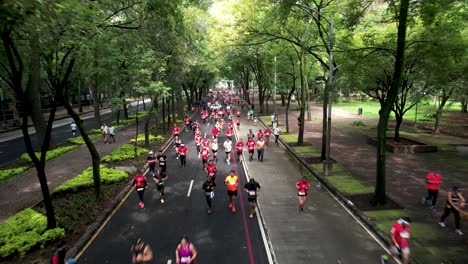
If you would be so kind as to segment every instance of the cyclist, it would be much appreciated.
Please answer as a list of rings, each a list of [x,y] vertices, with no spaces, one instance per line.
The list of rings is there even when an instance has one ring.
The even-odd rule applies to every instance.
[[[258,182],[256,182],[252,177],[247,184],[244,185],[244,190],[247,192],[248,196],[248,200],[250,208],[250,213],[249,217],[252,218],[253,218],[255,212],[255,208],[256,208],[258,194],[261,188]]]

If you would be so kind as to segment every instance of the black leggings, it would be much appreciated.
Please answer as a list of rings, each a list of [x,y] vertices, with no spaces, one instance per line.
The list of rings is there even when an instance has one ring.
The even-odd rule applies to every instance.
[[[434,206],[435,206],[435,205],[437,201],[438,194],[438,190],[434,190],[428,189],[428,196],[426,198],[426,202],[430,200],[432,200],[432,201],[431,205]]]
[[[210,195],[205,195],[206,201],[208,205],[208,208],[211,209],[212,205],[212,199]]]
[[[278,144],[279,135],[275,135],[275,143]]]
[[[186,156],[184,155],[180,155],[180,159],[181,163],[182,166],[186,165]]]
[[[440,222],[444,222],[445,218],[447,217],[452,213],[454,214],[456,230],[460,228],[460,213],[452,206],[448,204],[446,204],[444,211],[444,213],[441,218],[440,221]]]
[[[144,189],[140,191],[137,191],[137,193],[141,202],[145,202],[143,201]]]

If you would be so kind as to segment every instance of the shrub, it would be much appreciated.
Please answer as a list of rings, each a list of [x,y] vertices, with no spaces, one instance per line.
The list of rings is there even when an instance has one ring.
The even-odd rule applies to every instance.
[[[85,143],[82,137],[81,136],[77,137],[69,138],[67,141],[72,144],[80,145],[85,144]],[[93,135],[89,135],[89,138],[92,140],[90,141],[95,141],[97,139],[101,137],[101,135],[97,134],[91,134]]]
[[[146,111],[139,111],[138,113],[138,117],[139,119],[144,117],[147,116],[148,112]],[[132,115],[129,115],[128,118],[130,120],[136,119],[136,114]]]
[[[0,170],[0,182],[4,181],[27,170],[30,168],[28,167],[24,166],[16,168]]]
[[[55,149],[47,151],[46,156],[46,161],[47,161],[54,158],[64,154],[72,150],[78,146],[74,145],[71,145],[73,146],[67,146],[59,147]],[[32,162],[31,158],[29,157],[28,153],[25,153],[21,155],[21,159],[27,162]],[[36,152],[36,157],[40,158],[40,152]]]
[[[75,192],[80,189],[89,188],[93,186],[93,172],[92,167],[88,167],[88,168],[74,178],[69,180],[55,189],[55,193],[70,192]],[[100,165],[100,175],[102,184],[112,184],[120,182],[126,180],[128,176],[126,172],[121,171],[111,168],[109,168],[103,165]]]
[[[0,257],[5,258],[14,254],[18,253],[23,256],[33,247],[40,245],[42,249],[46,243],[64,237],[65,233],[64,228],[56,228],[47,230],[47,220],[45,216],[29,208],[26,209],[21,211],[10,218],[4,223],[0,225]]]
[[[149,141],[152,142],[154,141],[157,142],[164,140],[164,137],[160,135],[155,136],[151,134],[149,134]],[[144,142],[145,138],[145,134],[139,134],[137,137],[137,141],[140,142]],[[130,141],[130,143],[134,143],[135,142],[135,138],[132,138]]]
[[[353,121],[353,125],[358,126],[365,126],[364,122],[360,120],[356,120],[358,121]]]
[[[89,130],[89,134],[101,134],[101,129],[96,128],[94,129]]]
[[[102,160],[104,162],[112,162],[125,160],[134,158],[135,156],[135,145],[125,144],[111,152],[110,154],[105,156]],[[140,156],[148,152],[145,148],[137,147],[137,156]]]

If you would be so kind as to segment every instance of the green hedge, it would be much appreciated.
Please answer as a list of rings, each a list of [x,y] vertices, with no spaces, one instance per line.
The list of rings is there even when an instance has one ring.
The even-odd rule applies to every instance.
[[[55,149],[47,151],[46,156],[46,161],[47,161],[54,158],[64,154],[76,148],[78,146],[74,145],[72,146],[67,146],[59,147]],[[21,155],[21,159],[27,162],[32,162],[31,158],[29,157],[28,153],[25,153]],[[36,152],[36,155],[39,159],[40,157],[40,152]]]
[[[73,137],[68,139],[67,141],[72,144],[80,145],[85,144],[85,143],[82,137],[80,136],[76,137]],[[88,137],[92,140],[90,141],[94,141],[103,136],[99,134],[92,134]]]
[[[22,166],[17,168],[0,170],[0,182],[4,181],[25,171],[29,169],[29,167]]]
[[[125,144],[120,147],[116,149],[102,159],[103,162],[112,162],[125,160],[129,159],[133,159],[135,156],[135,145]],[[137,156],[145,155],[144,154],[148,152],[147,151],[146,149],[139,147],[137,147]]]
[[[42,249],[47,242],[53,241],[64,237],[65,233],[64,228],[58,228],[46,230],[47,224],[47,220],[45,216],[37,212],[32,209],[28,208],[16,214],[10,218],[4,223],[0,225],[0,257],[4,258],[18,253],[23,256],[32,248],[38,245],[40,245]]]
[[[155,136],[151,134],[149,134],[149,141],[152,142],[157,141],[155,142],[160,142],[160,141],[164,140],[164,137],[160,135]],[[139,134],[137,137],[137,141],[140,142],[144,142],[145,138],[145,134]],[[130,141],[130,143],[134,143],[135,142],[135,138],[132,138]]]
[[[146,111],[139,111],[138,113],[138,117],[139,119],[144,117],[147,116],[148,112]],[[129,115],[128,118],[130,120],[136,119],[136,114],[132,115]]]
[[[93,174],[92,167],[88,167],[88,168],[74,178],[69,180],[55,189],[55,193],[68,192],[74,192],[80,189],[92,187],[93,185]],[[100,170],[101,184],[111,184],[120,182],[125,180],[129,177],[126,172],[121,171],[101,165]]]

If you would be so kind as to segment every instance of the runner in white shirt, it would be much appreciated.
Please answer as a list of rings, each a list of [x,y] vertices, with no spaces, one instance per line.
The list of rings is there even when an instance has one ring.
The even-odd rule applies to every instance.
[[[73,121],[70,125],[73,136],[77,135],[76,134],[77,126]]]
[[[230,164],[231,155],[232,147],[232,141],[227,138],[223,145],[225,150],[226,156],[226,160],[227,164]]]

